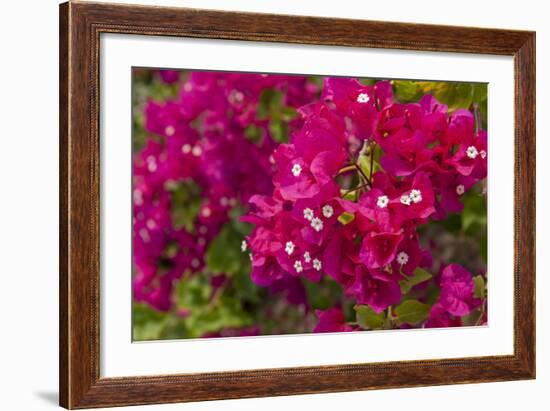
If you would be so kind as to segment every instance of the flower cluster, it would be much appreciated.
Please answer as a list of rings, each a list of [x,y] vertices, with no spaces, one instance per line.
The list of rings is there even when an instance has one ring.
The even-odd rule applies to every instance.
[[[258,191],[249,198],[249,212],[243,219],[255,226],[244,247],[251,251],[253,281],[264,287],[287,277],[301,277],[316,283],[325,274],[338,281],[347,296],[379,313],[403,300],[402,281],[412,277],[417,269],[431,266],[431,252],[420,246],[418,228],[431,220],[442,220],[450,213],[460,212],[463,207],[462,196],[487,174],[487,134],[476,121],[471,111],[462,109],[452,111],[428,94],[415,103],[400,103],[395,100],[390,82],[382,81],[370,86],[353,79],[326,78],[320,101],[299,107],[303,125],[291,134],[290,143],[277,146],[272,157],[274,161],[273,188],[269,195]],[[431,309],[430,318],[424,326],[443,326],[454,325],[480,303],[473,298],[474,287],[471,274],[455,263],[442,270],[440,278],[441,294]],[[353,328],[345,325],[337,307],[321,315],[316,331],[347,331]]]
[[[161,70],[157,73],[166,84],[182,82],[179,98],[162,102],[149,101],[145,108],[145,130],[149,134],[144,147],[134,156],[133,215],[134,300],[144,302],[157,309],[165,311],[171,309],[173,284],[186,272],[198,272],[204,268],[204,256],[209,244],[228,220],[231,210],[248,202],[254,195],[271,193],[273,188],[272,178],[273,166],[271,154],[277,146],[270,117],[259,114],[260,100],[269,90],[283,100],[279,103],[291,111],[311,101],[318,92],[318,88],[304,77],[205,72],[193,72],[185,79],[176,71]],[[200,197],[198,204],[184,204],[187,210],[194,210],[193,224],[188,225],[175,223],[172,209],[175,201],[192,201]],[[302,120],[289,118],[286,124],[290,130],[299,129]],[[179,189],[186,184],[183,198],[176,198]],[[185,195],[193,189],[199,190],[196,196]]]
[[[440,282],[441,292],[439,299],[432,307],[430,312],[430,316],[425,327],[449,327],[462,325],[461,317],[467,315],[475,308],[479,307],[482,302],[478,299],[474,297],[474,283],[470,273],[458,264],[451,264],[443,269]],[[483,315],[480,318],[481,321],[486,321]]]

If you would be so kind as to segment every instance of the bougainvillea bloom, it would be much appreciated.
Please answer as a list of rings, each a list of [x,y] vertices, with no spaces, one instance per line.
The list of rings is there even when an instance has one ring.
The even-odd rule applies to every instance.
[[[329,309],[325,311],[317,310],[316,313],[319,318],[319,322],[313,331],[317,333],[334,332],[344,332],[353,331],[353,328],[345,323],[345,318],[340,308],[335,307]]]

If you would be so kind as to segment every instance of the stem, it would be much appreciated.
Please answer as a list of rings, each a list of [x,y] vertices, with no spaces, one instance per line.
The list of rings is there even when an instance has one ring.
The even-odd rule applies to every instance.
[[[212,309],[217,305],[222,294],[224,293],[227,286],[227,280],[226,282],[218,287],[212,296],[207,306],[208,310]]]
[[[366,182],[369,186],[371,186],[371,182],[370,178],[366,176],[366,175],[359,165],[356,162],[354,165],[355,167]]]
[[[485,314],[485,309],[486,301],[484,300],[481,307],[480,314],[480,315],[477,320],[475,324],[475,326],[477,326],[481,325],[483,318]]]
[[[394,323],[392,310],[392,306],[390,305],[387,310],[387,319],[389,320],[390,324],[390,329],[393,329]]]
[[[481,128],[482,123],[481,120],[481,115],[479,105],[478,103],[473,103],[473,107],[475,122],[475,129],[476,135]]]
[[[374,151],[375,147],[372,143],[370,146],[370,170],[369,177],[370,175],[370,180],[372,180],[373,169],[374,159]]]
[[[351,164],[351,165],[346,166],[342,168],[338,171],[337,175],[339,175],[352,170],[355,169],[355,164]]]
[[[344,194],[343,196],[345,197],[347,195],[355,191],[356,191],[360,190],[364,188],[370,187],[370,184],[368,183],[364,184],[363,184],[355,188],[347,190]]]

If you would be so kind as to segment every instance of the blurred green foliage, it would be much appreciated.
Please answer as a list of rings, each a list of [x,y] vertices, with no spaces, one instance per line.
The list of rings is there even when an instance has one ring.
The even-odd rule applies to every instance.
[[[392,82],[398,100],[404,102],[411,102],[418,101],[424,94],[429,94],[448,106],[450,112],[460,108],[473,110],[477,107],[479,109],[482,121],[481,128],[487,129],[487,83],[442,82],[424,81],[394,80]]]

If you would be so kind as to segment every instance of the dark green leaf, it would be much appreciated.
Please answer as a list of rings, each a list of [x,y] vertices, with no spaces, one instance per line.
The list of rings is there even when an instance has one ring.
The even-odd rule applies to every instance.
[[[343,212],[338,218],[338,220],[341,224],[345,225],[348,224],[354,220],[355,216],[356,215],[347,212]]]
[[[473,278],[475,288],[474,295],[477,298],[481,299],[485,298],[485,282],[484,278],[480,275],[479,275]]]
[[[261,128],[256,126],[252,124],[248,126],[245,130],[245,135],[247,139],[254,143],[258,143],[262,140],[263,131]]]
[[[462,213],[462,226],[464,231],[467,232],[474,224],[478,224],[482,226],[486,227],[487,221],[487,210],[486,201],[485,197],[475,192],[470,191],[468,195],[464,196],[464,209]]]
[[[399,80],[394,80],[392,83],[398,100],[402,102],[408,102],[416,100],[420,97],[422,91],[417,83],[413,81]]]
[[[359,305],[354,307],[358,324],[364,329],[374,330],[386,328],[387,324],[387,320],[386,316],[384,312],[378,314],[367,305]]]
[[[430,307],[429,305],[422,303],[416,300],[406,300],[395,308],[395,318],[397,322],[403,324],[416,325],[424,321],[428,318]]]
[[[172,181],[167,181],[165,188],[172,192],[171,211],[172,220],[175,228],[185,227],[189,231],[193,230],[195,220],[200,208],[201,199],[200,195],[201,191],[197,184],[191,181],[187,181],[179,183]]]
[[[218,235],[209,245],[206,254],[206,262],[210,270],[215,273],[233,274],[243,267],[244,260],[243,256],[247,255],[241,251],[241,244],[244,238],[234,230],[229,223],[224,226]]]
[[[414,271],[412,276],[408,277],[400,282],[400,286],[401,288],[402,294],[406,294],[416,285],[426,281],[432,278],[432,274],[422,268],[418,267]]]
[[[154,340],[158,339],[166,326],[167,316],[166,314],[155,310],[144,304],[133,304],[133,317],[132,322],[133,330],[132,334],[133,340],[137,341]]]
[[[276,142],[281,143],[286,143],[288,140],[288,125],[284,122],[273,118],[269,125],[269,129],[272,137]]]

